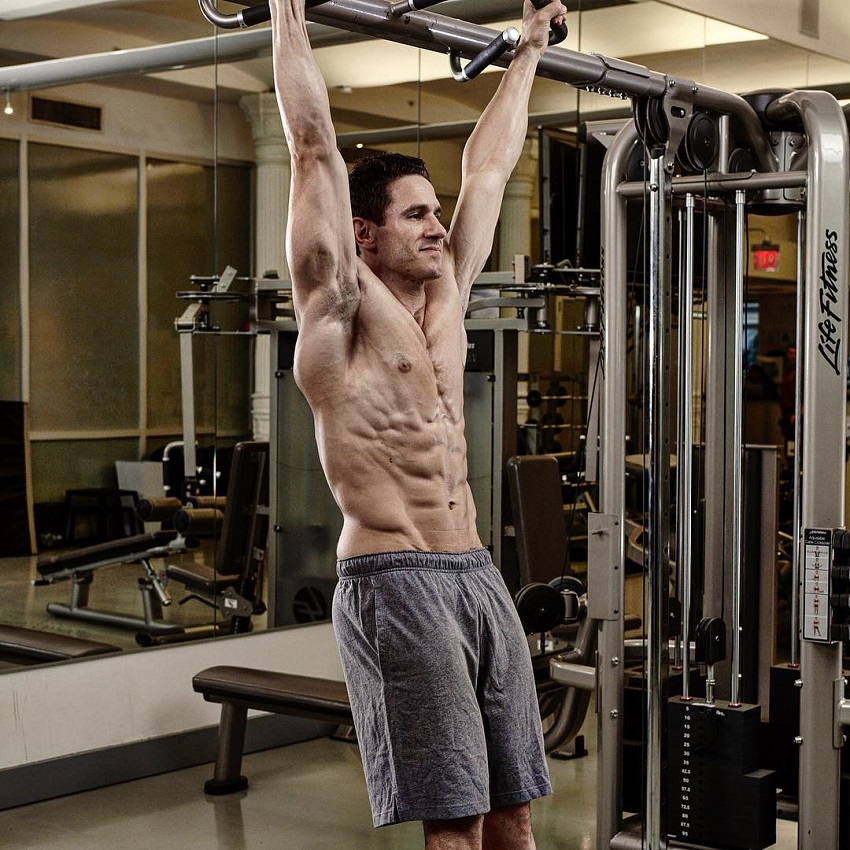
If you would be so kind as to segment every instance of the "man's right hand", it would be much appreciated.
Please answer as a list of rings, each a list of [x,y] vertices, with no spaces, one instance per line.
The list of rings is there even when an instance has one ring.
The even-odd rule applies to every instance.
[[[563,24],[568,9],[558,0],[553,0],[537,10],[531,0],[525,0],[523,10],[523,19],[521,44],[525,43],[537,50],[542,56],[549,44],[549,35],[552,24]]]

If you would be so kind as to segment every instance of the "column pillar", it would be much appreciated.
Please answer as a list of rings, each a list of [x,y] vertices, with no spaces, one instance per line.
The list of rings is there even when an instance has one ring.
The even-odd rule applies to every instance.
[[[255,147],[255,164],[254,257],[256,276],[261,277],[273,271],[286,280],[289,276],[285,250],[285,236],[288,212],[291,160],[284,134],[275,94],[268,92],[245,96],[239,101],[250,121]],[[268,440],[270,428],[270,340],[268,335],[263,334],[256,337],[254,357],[254,380],[251,401],[252,438],[259,440]]]
[[[539,153],[536,138],[527,138],[524,144],[522,154],[512,175],[506,186],[499,221],[499,270],[511,270],[515,254],[529,255],[531,251],[531,214],[535,183],[537,179]],[[518,342],[518,372],[527,373],[529,368],[529,334],[520,332]],[[517,409],[518,424],[522,424],[529,418],[529,408],[522,402]],[[520,397],[526,397],[528,390],[528,383],[523,380],[517,384]]]
[[[509,270],[512,266],[514,254],[531,254],[531,210],[537,172],[538,150],[536,139],[526,139],[521,156],[513,173],[506,186],[499,221],[499,270]]]

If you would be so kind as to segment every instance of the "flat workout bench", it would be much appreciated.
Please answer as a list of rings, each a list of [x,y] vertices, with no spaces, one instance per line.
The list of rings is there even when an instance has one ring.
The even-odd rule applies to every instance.
[[[216,666],[204,670],[193,676],[193,688],[209,702],[220,703],[222,707],[214,777],[205,783],[204,790],[209,795],[223,795],[246,789],[248,785],[247,777],[240,775],[248,708],[333,723],[339,726],[353,726],[353,721],[347,689],[344,682],[234,666]]]
[[[14,664],[29,665],[87,657],[121,651],[121,647],[115,645],[82,639],[62,634],[34,630],[16,626],[0,625],[0,660],[6,660]]]

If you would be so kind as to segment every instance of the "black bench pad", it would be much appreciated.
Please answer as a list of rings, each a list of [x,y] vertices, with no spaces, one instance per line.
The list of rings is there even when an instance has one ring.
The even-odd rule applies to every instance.
[[[31,662],[46,662],[72,659],[122,651],[119,646],[87,640],[56,633],[39,631],[16,626],[0,625],[0,655],[15,657]]]
[[[344,682],[263,670],[230,666],[216,666],[202,671],[193,677],[193,688],[211,702],[232,704],[249,708],[331,722],[339,724],[351,724],[351,710],[347,690]]]
[[[177,538],[176,532],[168,531],[133,536],[64,553],[42,557],[37,561],[37,570],[43,576],[48,576],[58,572],[84,567],[110,560],[116,563],[121,563],[123,559],[139,559],[152,549],[167,545]]]
[[[240,774],[248,708],[333,723],[339,726],[351,726],[353,722],[347,690],[343,682],[256,669],[231,666],[217,666],[203,670],[193,677],[194,690],[202,694],[206,700],[222,705],[217,754],[214,776],[203,785],[206,793],[213,795],[227,794],[243,790],[248,786],[247,778]]]

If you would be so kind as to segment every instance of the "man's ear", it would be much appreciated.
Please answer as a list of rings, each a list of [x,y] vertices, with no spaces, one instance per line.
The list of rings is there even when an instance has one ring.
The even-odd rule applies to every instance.
[[[355,240],[358,247],[363,250],[368,250],[374,246],[375,236],[375,225],[370,220],[354,216],[352,220]]]

